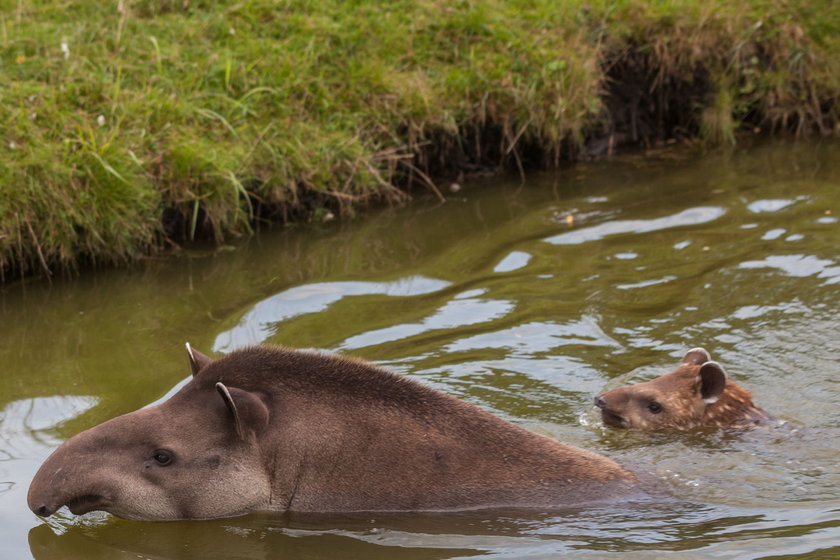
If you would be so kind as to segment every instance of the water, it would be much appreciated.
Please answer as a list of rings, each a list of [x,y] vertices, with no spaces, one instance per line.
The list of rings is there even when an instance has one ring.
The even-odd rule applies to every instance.
[[[261,235],[233,251],[195,251],[178,258],[151,259],[130,271],[103,271],[49,284],[39,281],[0,288],[0,536],[4,559],[423,558],[497,557],[502,558],[646,558],[667,552],[669,558],[840,558],[840,329],[835,310],[840,303],[840,143],[781,142],[721,154],[691,155],[678,150],[635,155],[520,180],[494,179],[452,195],[445,204],[420,200],[409,208],[381,210],[350,224],[298,228]],[[264,342],[332,349],[368,358],[474,403],[537,432],[613,457],[664,487],[668,498],[647,503],[554,512],[500,511],[450,515],[272,516],[261,514],[209,522],[137,523],[94,512],[78,518],[65,511],[45,522],[27,511],[25,493],[38,464],[62,441],[80,430],[162,398],[188,375],[183,342],[219,354],[243,343]],[[693,346],[703,346],[785,426],[739,434],[648,434],[604,428],[590,405],[594,393],[667,372]]]

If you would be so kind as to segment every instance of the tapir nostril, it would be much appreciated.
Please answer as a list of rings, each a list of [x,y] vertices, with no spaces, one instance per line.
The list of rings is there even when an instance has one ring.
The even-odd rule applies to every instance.
[[[594,402],[595,406],[602,409],[606,407],[606,402],[600,395],[595,397]]]
[[[34,513],[39,516],[43,517],[47,517],[51,515],[53,513],[46,505],[42,505],[38,507],[33,509]]]

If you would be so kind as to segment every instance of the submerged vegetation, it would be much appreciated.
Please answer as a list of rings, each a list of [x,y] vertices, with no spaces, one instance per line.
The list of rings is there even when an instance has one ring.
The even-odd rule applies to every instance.
[[[834,134],[840,110],[840,14],[832,0],[792,1],[541,0],[313,1],[122,0],[115,2],[0,0],[0,270],[5,276],[127,261],[187,238],[210,237],[218,242],[250,232],[256,223],[347,213],[369,201],[400,202],[414,183],[439,193],[432,178],[485,167],[549,165],[611,150],[617,143],[646,143],[679,136],[731,143],[740,129]]]

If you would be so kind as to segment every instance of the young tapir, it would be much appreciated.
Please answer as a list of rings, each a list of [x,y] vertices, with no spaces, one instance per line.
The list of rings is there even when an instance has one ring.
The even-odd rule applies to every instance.
[[[694,348],[685,355],[679,369],[650,381],[611,390],[595,397],[595,405],[600,408],[604,424],[620,428],[687,430],[698,428],[747,427],[772,419],[765,411],[755,405],[749,392],[728,378],[723,368],[719,363],[712,361],[708,352],[701,348]]]
[[[100,509],[125,518],[140,520],[206,519],[233,516],[256,510],[293,511],[404,511],[457,510],[494,507],[558,507],[624,499],[643,495],[635,476],[608,458],[526,431],[475,406],[361,360],[324,353],[263,346],[239,349],[215,361],[188,347],[193,377],[181,390],[161,404],[128,413],[67,439],[43,464],[29,487],[28,504],[34,513],[47,517],[66,504],[74,515]]]

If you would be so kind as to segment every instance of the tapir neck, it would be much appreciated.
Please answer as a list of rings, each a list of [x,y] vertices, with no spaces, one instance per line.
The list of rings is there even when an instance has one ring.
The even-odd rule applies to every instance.
[[[704,415],[705,425],[721,427],[738,426],[746,426],[763,422],[772,418],[766,412],[755,404],[749,391],[732,381],[728,380],[724,391],[717,400],[706,407]]]

